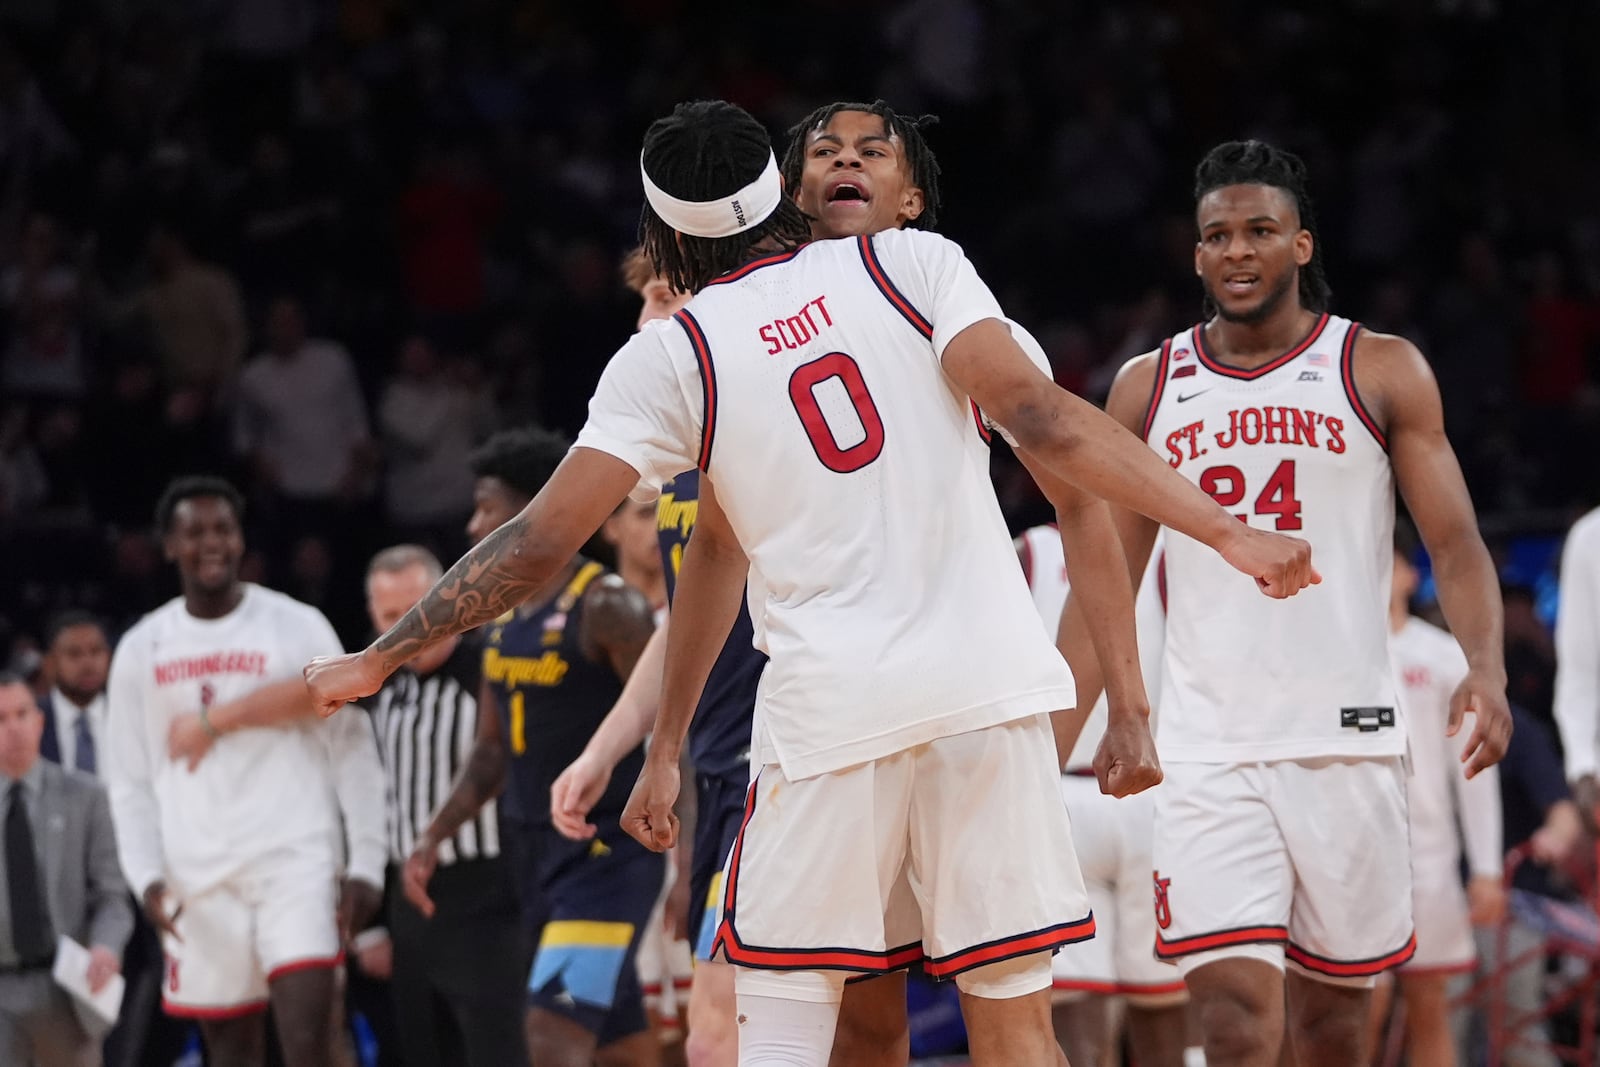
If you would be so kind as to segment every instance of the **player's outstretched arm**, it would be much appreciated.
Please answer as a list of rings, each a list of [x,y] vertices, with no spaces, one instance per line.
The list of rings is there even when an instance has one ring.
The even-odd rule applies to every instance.
[[[1133,586],[1110,508],[1105,502],[1049,474],[1026,453],[1018,454],[1055,508],[1072,594],[1078,598],[1088,635],[1090,662],[1070,663],[1076,680],[1079,669],[1095,674],[1092,684],[1097,692],[1102,683],[1108,695],[1108,722],[1106,736],[1094,761],[1103,793],[1119,797],[1131,795],[1160,783],[1162,775],[1149,728],[1149,703],[1141,672],[1135,631]],[[1065,766],[1085,718],[1074,708],[1051,716],[1058,736],[1057,757]],[[1078,707],[1093,707],[1085,704],[1080,693]]]
[[[710,477],[703,477],[694,535],[689,541],[678,578],[673,609],[675,619],[668,642],[660,704],[645,765],[625,810],[622,823],[626,831],[655,851],[664,851],[676,842],[678,822],[673,809],[679,793],[679,764],[687,730],[710,672],[734,624],[749,573],[749,562],[716,498]]]
[[[650,636],[633,667],[621,694],[578,758],[559,775],[551,786],[552,823],[560,833],[575,841],[592,838],[597,829],[586,817],[605,791],[616,764],[647,737],[657,712],[670,622],[669,614]]]
[[[261,687],[243,696],[216,706],[174,716],[168,727],[168,756],[175,761],[186,760],[191,769],[197,766],[214,742],[224,735],[251,728],[267,728],[316,717],[316,709],[302,678],[291,678]]]
[[[1302,540],[1252,529],[1237,521],[1124,428],[1099,409],[1055,385],[1025,355],[1002,320],[984,319],[959,332],[945,347],[942,358],[945,372],[1028,451],[1058,476],[1114,504],[1136,510],[1217,550],[1233,567],[1254,578],[1265,594],[1280,599],[1321,580],[1310,562],[1310,546]]]
[[[1468,778],[1503,758],[1513,728],[1506,695],[1503,634],[1503,605],[1496,570],[1480,533],[1470,496],[1454,452],[1446,436],[1438,386],[1423,356],[1409,341],[1389,335],[1362,334],[1353,353],[1356,386],[1365,403],[1386,430],[1395,479],[1432,562],[1441,607],[1468,661],[1469,673],[1452,698],[1448,732],[1454,736],[1468,711],[1474,714],[1473,731],[1461,756]]]
[[[315,660],[306,668],[305,679],[319,714],[330,715],[346,702],[372,694],[392,672],[409,659],[445,639],[493,620],[537,591],[566,564],[639,481],[639,473],[622,460],[596,449],[576,447],[568,454],[549,481],[524,510],[486,538],[447,571],[423,599],[372,645],[360,653]]]

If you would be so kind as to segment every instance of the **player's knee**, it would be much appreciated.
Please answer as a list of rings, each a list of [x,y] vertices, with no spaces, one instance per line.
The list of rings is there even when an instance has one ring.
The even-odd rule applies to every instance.
[[[1346,988],[1331,996],[1302,999],[1294,1008],[1291,1021],[1298,1048],[1319,1050],[1332,1058],[1321,1058],[1319,1062],[1347,1062],[1341,1057],[1349,1057],[1348,1062],[1355,1062],[1369,1034],[1366,990]]]
[[[991,1000],[1013,999],[1050,988],[1052,983],[1051,953],[1039,952],[982,966],[957,975],[955,981],[962,994]]]
[[[1283,993],[1282,972],[1274,968],[1270,972],[1253,960],[1217,960],[1186,973],[1193,1011],[1203,1034],[1208,1057],[1224,1062],[1250,1060],[1279,1047],[1281,1040]]]

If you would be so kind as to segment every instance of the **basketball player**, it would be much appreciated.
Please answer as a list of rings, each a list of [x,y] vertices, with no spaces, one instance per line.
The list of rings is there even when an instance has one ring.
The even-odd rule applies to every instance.
[[[639,332],[607,366],[579,443],[529,508],[466,556],[416,610],[364,653],[310,663],[307,684],[328,714],[383,680],[390,663],[530,595],[629,492],[655,493],[665,478],[696,465],[706,476],[679,582],[660,712],[624,825],[659,849],[672,845],[681,740],[710,667],[722,648],[751,568],[761,577],[757,640],[768,652],[756,739],[760,766],[733,856],[716,943],[737,962],[741,1065],[826,1064],[845,972],[873,973],[925,954],[930,972],[959,982],[976,1065],[1050,1062],[1057,1055],[1048,1019],[1049,952],[1093,929],[1061,807],[1049,711],[1072,703],[1071,674],[1034,620],[994,496],[974,401],[1044,467],[1094,493],[1140,507],[1218,547],[1271,596],[1288,597],[1316,579],[1304,543],[1240,525],[1087,404],[1060,390],[1015,343],[993,298],[952,243],[913,230],[811,244],[805,216],[785,197],[765,129],[740,108],[714,100],[682,105],[648,130],[641,162],[648,204],[640,224],[654,263],[675,287],[699,293],[675,321]],[[1120,793],[1146,788],[1160,777],[1145,739],[1116,752],[1107,776]],[[886,922],[888,892],[902,884],[915,896],[908,942]]]
[[[1134,1060],[1143,1067],[1183,1067],[1187,1035],[1186,990],[1180,977],[1151,954],[1156,929],[1150,906],[1150,879],[1155,789],[1121,799],[1108,798],[1097,786],[1092,761],[1105,728],[1106,701],[1098,700],[1064,765],[1061,786],[1073,827],[1075,845],[1097,925],[1096,938],[1064,947],[1053,960],[1055,1031],[1071,1063],[1097,1065],[1109,1062],[1116,1030],[1109,1023],[1115,997],[1126,1005],[1126,1030]],[[1026,529],[1015,542],[1035,606],[1049,634],[1056,635],[1071,585],[1064,539],[1073,535],[1054,524]],[[1135,614],[1141,675],[1158,687],[1165,627],[1159,547],[1137,591]]]
[[[342,933],[365,924],[381,897],[385,844],[383,777],[372,735],[362,716],[319,722],[294,674],[304,656],[335,654],[340,646],[331,626],[316,609],[240,579],[242,497],[232,485],[214,478],[183,478],[171,483],[156,508],[166,556],[177,565],[183,593],[136,624],[119,643],[112,661],[108,694],[109,752],[106,768],[122,866],[151,923],[163,934],[168,961],[163,1001],[169,1014],[198,1020],[211,1062],[232,1066],[264,1063],[264,1011],[270,1002],[287,1063],[330,1065],[336,966],[341,959]],[[288,706],[278,714],[304,721],[279,728],[244,728],[216,742],[204,763],[187,767],[166,754],[169,720],[196,709],[203,723],[212,707],[253,703]],[[339,870],[348,870],[341,923]],[[349,839],[348,863],[341,863],[340,837]]]
[[[691,999],[689,1055],[693,1067],[725,1067],[737,1058],[733,973],[724,961],[709,958],[724,864],[741,821],[748,784],[751,715],[765,655],[753,648],[748,613],[742,608],[690,725],[690,762],[696,769],[697,812],[692,900],[705,902],[697,940],[699,958]],[[940,203],[937,163],[921,127],[930,120],[902,117],[881,101],[872,104],[840,102],[818,108],[794,127],[782,164],[786,188],[809,219],[812,235],[822,240],[907,227],[934,228]],[[612,763],[647,733],[656,712],[666,634],[665,625],[653,637],[615,710],[580,757],[557,781],[553,800],[555,825],[578,839],[590,832],[583,814],[609,780]],[[851,983],[844,996],[831,1064],[838,1067],[905,1064],[909,1052],[904,973],[898,971],[869,982]],[[668,575],[675,579],[697,508],[698,472],[689,472],[664,484],[658,503],[661,549]],[[1068,486],[1052,485],[1066,527],[1080,532],[1078,558],[1094,563],[1096,551],[1117,546],[1108,508]],[[662,312],[675,314],[660,293],[673,292],[637,252],[627,266],[630,283],[642,297],[641,324]],[[1122,587],[1120,558],[1105,559],[1084,585],[1093,594],[1093,577],[1106,576]],[[1010,327],[1020,343],[1037,351],[1037,342],[1014,322]],[[1122,600],[1109,610],[1124,611]]]
[[[665,874],[661,857],[644,848],[619,828],[626,779],[596,806],[600,830],[592,841],[573,843],[552,830],[549,802],[552,778],[576,756],[614,702],[653,628],[651,609],[642,594],[594,562],[575,554],[514,610],[496,619],[487,631],[477,744],[465,770],[404,866],[404,892],[427,915],[433,910],[425,888],[437,863],[438,847],[506,785],[532,838],[534,887],[518,886],[523,893],[537,892],[548,910],[529,982],[528,1037],[531,1060],[542,1067],[589,1067],[599,1053],[606,1064],[651,1067],[660,1051],[646,1018],[634,959]],[[477,506],[468,534],[480,540],[523,508],[550,476],[570,447],[559,435],[533,428],[499,433],[473,454]],[[635,773],[644,760],[641,748],[624,761]]]
[[[1126,365],[1113,385],[1107,411],[1249,527],[1289,532],[1310,539],[1330,581],[1301,599],[1274,605],[1239,596],[1232,576],[1186,534],[1167,536],[1168,618],[1159,739],[1166,781],[1156,798],[1155,876],[1158,955],[1178,962],[1194,1002],[1212,1067],[1277,1064],[1283,1031],[1286,958],[1290,1037],[1302,1067],[1365,1062],[1367,1002],[1374,974],[1409,960],[1413,951],[1403,759],[1406,737],[1388,662],[1386,635],[1395,483],[1401,489],[1436,565],[1442,603],[1469,665],[1450,702],[1449,732],[1476,713],[1463,758],[1470,777],[1499,760],[1509,737],[1498,586],[1456,459],[1444,434],[1438,389],[1423,357],[1410,343],[1331,316],[1303,165],[1293,155],[1256,141],[1212,149],[1196,170],[1196,266],[1212,317]],[[1123,511],[1118,515],[1132,574],[1146,566],[1157,525]],[[1080,637],[1072,661],[1093,660]]]
[[[1409,729],[1412,776],[1407,784],[1413,908],[1416,925],[1416,954],[1397,971],[1399,991],[1405,1002],[1406,1060],[1414,1067],[1453,1067],[1457,1061],[1450,1023],[1448,981],[1453,975],[1473,972],[1476,959],[1473,926],[1495,926],[1505,909],[1499,771],[1493,765],[1468,781],[1457,770],[1466,735],[1447,736],[1451,696],[1469,670],[1460,648],[1450,635],[1410,613],[1410,602],[1418,587],[1415,536],[1404,524],[1396,524],[1389,646],[1397,689]],[[1461,880],[1461,839],[1465,839],[1470,878],[1464,892]]]

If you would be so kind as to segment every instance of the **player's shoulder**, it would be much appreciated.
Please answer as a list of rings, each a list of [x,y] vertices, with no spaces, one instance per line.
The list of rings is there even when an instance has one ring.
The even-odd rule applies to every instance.
[[[1125,425],[1133,425],[1129,420],[1142,419],[1153,394],[1161,363],[1162,350],[1158,348],[1129,358],[1115,374],[1107,399],[1107,411]]]
[[[1386,376],[1414,376],[1418,374],[1431,374],[1426,358],[1413,342],[1399,335],[1369,330],[1363,326],[1356,337],[1352,351],[1359,373],[1377,371]]]
[[[960,245],[939,233],[921,229],[907,227],[880,232],[864,239],[878,256],[897,262],[919,261],[932,263],[945,258],[958,258],[965,255]],[[853,244],[859,243],[861,239],[847,239]]]
[[[152,634],[170,621],[180,616],[185,610],[183,598],[179,596],[171,599],[146,613],[126,629],[117,642],[116,647],[118,651],[125,649],[132,650],[148,642]]]
[[[1600,508],[1595,508],[1582,516],[1573,524],[1568,533],[1566,543],[1569,549],[1581,546],[1586,548],[1600,540]]]

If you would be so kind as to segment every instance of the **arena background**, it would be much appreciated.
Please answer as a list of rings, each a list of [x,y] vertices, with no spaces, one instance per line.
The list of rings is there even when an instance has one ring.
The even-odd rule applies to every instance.
[[[1549,0],[1343,0],[1271,5],[1182,0],[1118,3],[814,0],[801,4],[347,0],[4,0],[0,23],[0,661],[37,673],[40,627],[56,609],[87,606],[122,628],[177,590],[150,531],[150,506],[173,473],[227,473],[251,492],[249,574],[323,608],[351,645],[366,639],[359,570],[369,550],[405,536],[460,551],[471,481],[451,458],[495,428],[533,420],[574,433],[604,361],[631,331],[637,303],[618,281],[617,262],[633,242],[641,198],[636,161],[643,128],[681,99],[724,96],[754,111],[778,136],[814,105],[884,97],[903,112],[940,115],[928,136],[944,168],[941,229],[964,246],[1013,315],[1043,340],[1061,384],[1100,398],[1118,365],[1199,317],[1189,181],[1198,155],[1221,138],[1261,137],[1295,149],[1309,162],[1336,310],[1419,343],[1440,377],[1452,436],[1507,583],[1513,697],[1548,720],[1559,539],[1574,516],[1600,500],[1600,396],[1594,372],[1600,337],[1600,5]],[[314,382],[305,415],[348,425],[328,491],[297,495],[250,444],[263,434],[240,405],[240,372],[262,350],[270,311],[287,299],[302,307],[309,333],[349,352],[358,382]],[[1018,527],[1045,517],[1043,503],[1014,463],[1000,455],[995,466],[1009,520]],[[454,415],[426,432],[409,416],[420,394]]]

